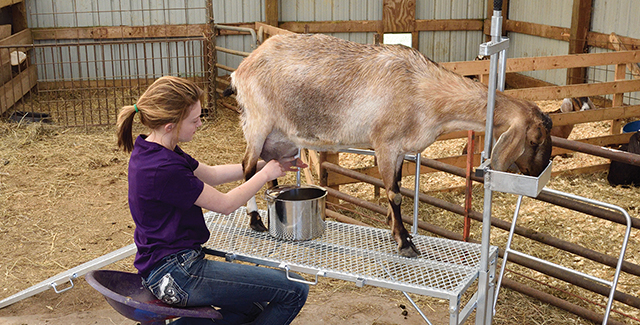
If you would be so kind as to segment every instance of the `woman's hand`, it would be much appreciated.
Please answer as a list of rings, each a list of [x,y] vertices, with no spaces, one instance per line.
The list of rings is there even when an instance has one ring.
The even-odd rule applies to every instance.
[[[274,180],[274,179],[285,176],[287,172],[293,172],[298,170],[298,168],[306,168],[309,166],[301,160],[297,158],[285,158],[278,160],[271,160],[262,168],[261,172],[265,172],[268,177],[268,181]]]

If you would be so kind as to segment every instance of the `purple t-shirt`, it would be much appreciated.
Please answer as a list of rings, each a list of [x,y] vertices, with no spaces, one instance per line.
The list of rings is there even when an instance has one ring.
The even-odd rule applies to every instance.
[[[130,159],[128,173],[129,187],[128,198],[130,210],[136,226],[134,239],[137,249],[134,265],[143,276],[147,276],[157,262],[166,256],[187,249],[194,249],[199,247],[209,239],[210,234],[206,226],[201,208],[194,204],[204,188],[204,183],[193,174],[200,163],[177,147],[172,151],[156,143],[146,141],[141,134],[136,140]]]

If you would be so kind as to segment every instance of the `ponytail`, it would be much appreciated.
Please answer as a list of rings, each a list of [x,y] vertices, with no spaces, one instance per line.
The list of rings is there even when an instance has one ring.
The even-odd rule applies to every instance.
[[[136,107],[133,105],[128,106],[124,106],[120,111],[117,118],[117,134],[118,138],[117,145],[121,148],[126,152],[131,152],[133,149],[133,135],[132,133],[133,123],[136,111]]]

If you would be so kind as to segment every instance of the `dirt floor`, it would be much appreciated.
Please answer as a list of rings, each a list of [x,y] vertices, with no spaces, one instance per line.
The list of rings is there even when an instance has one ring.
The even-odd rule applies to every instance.
[[[126,195],[128,155],[116,148],[115,128],[111,127],[64,129],[52,125],[0,123],[0,248],[0,300],[17,293],[64,271],[132,243],[134,225],[129,214]],[[358,289],[354,283],[324,278],[317,286],[312,286],[308,301],[294,324],[421,324],[425,323],[401,292],[367,286]],[[100,295],[80,278],[73,289],[60,294],[49,290],[0,309],[0,324],[135,324],[113,311]],[[606,242],[619,240],[620,227],[603,224],[582,216],[559,218],[564,212],[526,200],[522,215],[522,225],[550,233],[563,239],[575,241],[587,247],[613,252],[619,248]],[[243,155],[244,142],[235,113],[223,108],[216,119],[207,121],[191,143],[182,145],[183,149],[199,160],[208,164],[239,163]],[[586,320],[508,289],[502,289],[494,324],[592,324]],[[639,217],[637,202],[640,192],[637,188],[610,188],[606,182],[606,172],[600,172],[592,175],[555,177],[549,184],[554,188],[623,205],[633,217]],[[422,310],[434,324],[448,324],[448,302],[432,298],[412,295]],[[461,218],[428,206],[420,206],[423,219],[456,232],[461,232]],[[434,173],[421,179],[421,189],[428,191],[458,185],[460,180]],[[552,251],[551,259],[557,258],[592,270],[598,274],[610,274],[610,269],[574,256]],[[501,218],[510,220],[515,200],[512,196],[497,195],[495,213]],[[604,161],[576,154],[567,158],[556,158],[557,168],[570,168],[578,159],[583,164],[596,164]],[[348,185],[343,190],[381,204],[383,200],[374,197],[372,186]],[[640,279],[626,275],[621,278],[621,290],[635,296],[640,296]],[[538,289],[557,293],[556,289],[572,290],[569,284],[534,273],[531,277],[555,287]],[[640,247],[638,231],[633,231],[627,260],[637,264],[640,260],[636,253]],[[445,155],[460,151],[464,144],[459,141],[428,149]],[[134,272],[130,256],[105,268]],[[461,205],[463,198],[459,193],[446,191],[433,194]],[[474,189],[474,210],[482,211],[482,187],[477,185]],[[637,309],[616,303],[616,308],[635,318],[640,317]],[[559,293],[566,299],[594,310],[602,310],[568,294]],[[505,232],[496,232],[492,237],[492,244],[502,246],[506,240]],[[369,159],[344,158],[346,165],[370,164]],[[603,302],[600,296],[578,291],[574,295]],[[350,216],[379,227],[386,226],[361,216],[356,212]],[[540,251],[539,244],[522,243],[523,250]],[[608,128],[603,124],[585,127],[584,133]],[[617,319],[629,324],[640,324],[632,319],[615,315]],[[472,228],[472,238],[479,238],[481,228],[477,225]],[[514,266],[513,273],[506,275],[515,278],[519,268]],[[230,184],[219,188],[225,191],[238,184]],[[413,181],[408,177],[404,186],[411,187]],[[597,231],[593,237],[584,234],[588,231]]]

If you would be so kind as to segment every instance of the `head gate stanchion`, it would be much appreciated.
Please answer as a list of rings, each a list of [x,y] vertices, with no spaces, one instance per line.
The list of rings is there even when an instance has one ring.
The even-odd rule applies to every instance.
[[[485,172],[485,176],[490,169],[489,164],[493,142],[493,126],[496,90],[504,90],[506,59],[506,50],[509,45],[509,39],[502,37],[502,0],[493,0],[493,14],[491,22],[491,41],[480,45],[480,55],[490,56],[490,64],[485,135],[485,147],[482,153],[482,164],[478,169]],[[481,249],[481,254],[478,285],[478,301],[476,313],[476,324],[491,324],[493,316],[493,293],[495,285],[495,265],[489,266],[490,227],[492,196],[492,189],[487,184],[487,180],[485,179]]]
[[[590,280],[610,287],[610,290],[602,324],[607,324],[611,309],[618,280],[631,231],[632,225],[631,218],[627,212],[620,207],[610,204],[551,189],[545,188],[541,191],[551,194],[561,196],[578,201],[602,207],[620,212],[626,218],[626,229],[616,267],[612,282],[609,281],[541,259],[535,257],[518,251],[511,248],[512,239],[514,234],[520,208],[523,196],[521,194],[518,198],[505,250],[501,269],[494,299],[494,307],[497,300],[509,254],[512,254],[548,266],[560,269],[565,272],[584,277]]]

